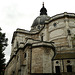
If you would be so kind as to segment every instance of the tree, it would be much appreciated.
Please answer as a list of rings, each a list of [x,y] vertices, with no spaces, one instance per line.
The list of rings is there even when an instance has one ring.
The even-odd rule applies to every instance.
[[[75,41],[75,35],[74,33],[74,38],[73,38]]]
[[[74,41],[75,39],[75,33],[73,37],[72,36],[72,41]]]
[[[8,40],[9,39],[5,38],[5,33],[2,33],[1,31],[2,29],[0,27],[0,75],[4,75],[5,65],[5,60],[4,56],[5,58],[4,50],[5,50],[7,46],[7,42]]]

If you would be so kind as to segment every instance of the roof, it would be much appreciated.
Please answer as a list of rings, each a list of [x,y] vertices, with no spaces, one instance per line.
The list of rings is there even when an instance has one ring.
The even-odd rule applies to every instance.
[[[56,56],[54,58],[54,60],[67,59],[75,59],[75,53],[60,53],[56,54]]]
[[[32,25],[32,27],[35,26],[40,25],[38,24],[43,25],[44,25],[45,21],[47,21],[51,18],[49,16],[45,15],[41,15],[37,17],[34,21]]]
[[[44,25],[45,21],[47,21],[51,18],[48,16],[47,15],[47,10],[44,6],[44,2],[43,5],[43,6],[40,11],[40,16],[37,17],[34,21],[32,25],[32,27],[39,25]]]
[[[75,13],[71,13],[65,12],[63,13],[57,14],[51,17],[50,18],[49,20],[44,23],[48,23],[47,24],[55,20],[66,17],[71,18],[75,18]]]

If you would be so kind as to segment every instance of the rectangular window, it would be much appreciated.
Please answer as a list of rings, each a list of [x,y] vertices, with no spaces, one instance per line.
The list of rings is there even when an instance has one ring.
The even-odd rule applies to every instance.
[[[72,67],[73,66],[69,65],[67,67],[67,72],[72,72]]]
[[[43,36],[41,36],[41,41],[43,41]]]
[[[15,75],[15,71],[14,70],[12,75]]]
[[[27,54],[26,56],[26,52],[24,55],[24,58],[26,58]]]
[[[56,73],[60,73],[60,66],[56,66]]]

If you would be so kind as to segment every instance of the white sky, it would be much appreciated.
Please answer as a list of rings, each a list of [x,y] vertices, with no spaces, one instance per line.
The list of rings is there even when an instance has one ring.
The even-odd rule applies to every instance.
[[[13,34],[14,31],[18,28],[29,30],[30,30],[30,28],[34,20],[38,15],[39,17],[40,12],[41,7],[42,9],[42,5],[43,1],[47,10],[48,16],[53,16],[60,13],[66,12],[75,13],[75,0],[0,0],[0,26],[2,29],[2,31],[6,33],[6,37],[9,39],[8,44],[9,44],[5,51],[5,55],[6,61],[7,63],[10,57],[11,49],[11,42]]]

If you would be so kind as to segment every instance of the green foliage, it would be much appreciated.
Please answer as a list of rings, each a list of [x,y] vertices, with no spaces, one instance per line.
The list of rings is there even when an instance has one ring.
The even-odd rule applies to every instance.
[[[75,34],[74,37],[73,36],[72,40],[75,40]]]
[[[74,36],[74,41],[75,39],[75,34]]]
[[[7,46],[7,42],[8,40],[9,39],[5,38],[5,33],[2,33],[1,31],[2,29],[0,27],[0,75],[4,75],[5,63],[5,57],[4,59],[5,55],[4,52],[3,52]]]

